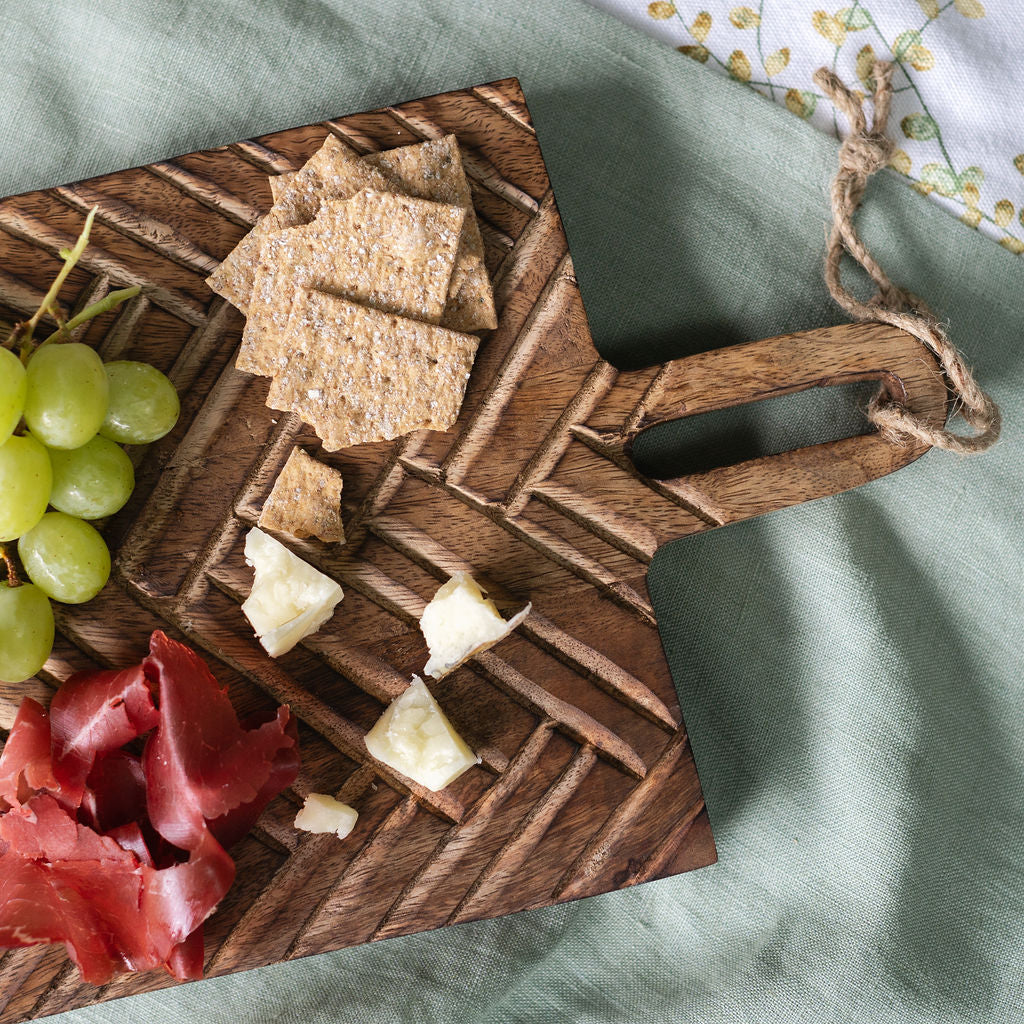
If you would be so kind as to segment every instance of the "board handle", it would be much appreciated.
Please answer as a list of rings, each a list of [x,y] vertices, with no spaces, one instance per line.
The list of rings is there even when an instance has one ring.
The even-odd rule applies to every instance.
[[[665,364],[646,389],[617,438],[622,454],[632,462],[633,446],[642,433],[659,424],[812,388],[864,381],[878,381],[884,393],[930,423],[944,424],[949,408],[949,395],[937,359],[912,335],[883,323],[856,323],[795,333],[697,354]],[[924,453],[930,446],[912,439],[897,445],[873,431],[851,437],[820,443],[672,479],[648,481],[652,487],[675,496],[708,519],[709,526],[736,521],[806,501],[842,492],[906,466]]]

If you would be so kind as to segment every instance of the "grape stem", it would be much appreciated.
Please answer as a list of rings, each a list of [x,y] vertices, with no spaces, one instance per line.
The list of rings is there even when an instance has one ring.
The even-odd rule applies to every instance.
[[[71,250],[60,250],[64,263],[50,287],[39,307],[25,325],[27,332],[26,341],[30,341],[35,328],[43,315],[55,305],[57,296],[67,277],[78,261],[87,246],[97,208],[95,207],[89,211],[82,231]]]
[[[98,207],[93,207],[88,214],[82,231],[71,249],[62,249],[59,253],[64,263],[36,311],[28,320],[15,324],[0,343],[3,347],[17,350],[23,363],[27,362],[37,348],[52,342],[66,340],[74,329],[86,322],[115,308],[123,302],[138,295],[141,289],[137,286],[112,292],[86,308],[66,323],[62,322],[56,300],[59,292],[69,274],[79,260],[88,243],[92,226]],[[59,328],[38,345],[33,344],[33,334],[40,320],[48,311],[54,316]]]
[[[42,341],[38,347],[42,347],[52,342],[66,339],[72,331],[84,323],[115,308],[125,301],[138,295],[142,288],[136,285],[129,288],[111,292],[103,298],[89,306],[66,323],[59,323],[58,329]]]
[[[22,583],[12,551],[6,543],[0,543],[0,556],[6,569],[8,587],[12,589],[19,587]]]

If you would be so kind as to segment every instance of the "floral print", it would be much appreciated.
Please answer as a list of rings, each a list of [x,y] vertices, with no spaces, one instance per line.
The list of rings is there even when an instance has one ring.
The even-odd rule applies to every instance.
[[[821,0],[761,0],[741,6],[727,0],[683,1],[590,0],[671,43],[681,54],[742,82],[837,137],[842,133],[837,114],[813,85],[812,74],[821,65],[832,67],[848,84],[859,83],[865,93],[873,88],[872,69],[877,58],[895,62],[893,115],[889,124],[898,144],[889,165],[913,187],[957,214],[967,226],[985,231],[1013,253],[1024,253],[1024,151],[1024,77],[1015,54],[1024,40],[1024,4],[1007,0],[854,0],[837,9],[823,9]]]

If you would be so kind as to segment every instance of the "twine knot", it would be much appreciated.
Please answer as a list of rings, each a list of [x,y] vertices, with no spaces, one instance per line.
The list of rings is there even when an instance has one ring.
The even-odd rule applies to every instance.
[[[869,176],[886,166],[895,147],[892,141],[885,136],[876,132],[865,132],[860,134],[847,136],[840,148],[840,165],[845,171]]]
[[[814,81],[846,117],[850,128],[840,148],[839,168],[831,188],[833,219],[823,274],[833,299],[857,320],[886,322],[915,336],[938,357],[959,412],[974,434],[961,435],[919,419],[907,408],[880,393],[868,405],[868,418],[885,437],[901,445],[913,438],[936,447],[965,454],[981,452],[996,442],[1001,430],[1001,415],[998,407],[978,384],[935,316],[918,296],[894,284],[864,245],[852,222],[870,177],[888,163],[894,145],[885,135],[891,103],[893,64],[879,60],[874,66],[873,120],[869,130],[862,95],[853,93],[831,70],[824,68],[815,73]],[[862,302],[841,284],[840,265],[844,252],[857,261],[874,281],[878,292],[867,302]]]

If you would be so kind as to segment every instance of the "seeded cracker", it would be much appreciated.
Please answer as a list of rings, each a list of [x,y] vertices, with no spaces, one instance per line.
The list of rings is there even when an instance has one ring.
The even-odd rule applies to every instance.
[[[492,289],[484,261],[484,249],[472,202],[472,198],[455,135],[448,135],[441,139],[366,155],[362,161],[382,171],[397,189],[409,195],[459,206],[467,211],[459,251],[450,286],[449,298],[441,323],[455,330],[470,331],[494,329],[497,325]]]
[[[344,542],[340,505],[343,482],[339,471],[316,460],[296,446],[291,452],[286,463],[278,477],[259,517],[258,525],[262,528],[289,534],[298,538],[316,537],[325,542]]]
[[[371,188],[386,191],[389,186],[381,173],[358,158],[354,152],[333,136],[329,136],[323,145],[299,171],[281,176],[288,179],[282,186],[280,182],[271,185],[275,202],[273,207],[239,243],[207,281],[211,289],[224,297],[243,312],[247,313],[263,240],[268,233],[310,222],[315,217],[323,199],[347,199],[363,188]]]
[[[269,184],[272,197],[275,204],[284,199],[288,191],[289,187],[299,172],[286,172],[279,175],[268,177]]]
[[[464,216],[462,208],[386,193],[362,191],[348,201],[326,201],[311,224],[268,234],[264,239],[242,343],[236,363],[240,370],[272,376],[278,372],[291,342],[284,335],[297,286],[344,296],[362,304],[437,324],[444,309]]]
[[[391,439],[421,428],[448,430],[458,416],[479,338],[355,304],[342,298],[318,292],[299,291],[295,299],[287,330],[288,348],[283,365],[272,382],[266,405],[279,410],[292,410],[314,429],[329,452],[363,442]]]
[[[449,296],[441,323],[456,330],[473,331],[492,329],[497,325],[493,296],[483,257],[483,245],[455,136],[359,157],[332,135],[299,172],[289,172],[269,179],[275,206],[238,245],[208,280],[210,287],[247,313],[263,238],[270,232],[307,223],[314,217],[323,199],[346,199],[362,188],[400,193],[461,206],[467,212]]]

